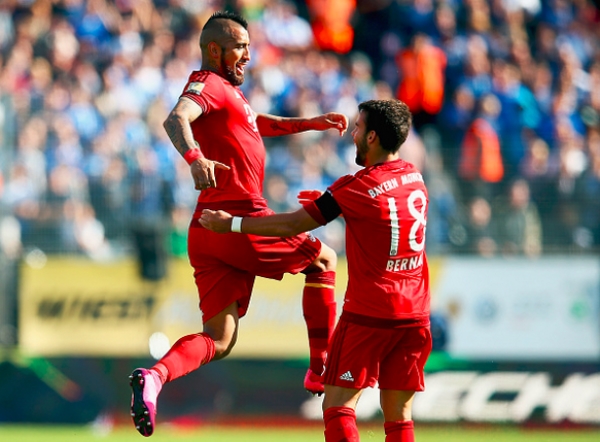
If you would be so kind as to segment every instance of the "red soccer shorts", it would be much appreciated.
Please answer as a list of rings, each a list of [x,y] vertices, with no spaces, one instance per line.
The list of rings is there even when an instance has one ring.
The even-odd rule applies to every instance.
[[[197,215],[192,219],[188,239],[188,252],[200,298],[200,308],[203,314],[203,321],[206,322],[234,302],[238,302],[238,317],[244,316],[249,304],[255,276],[259,276],[280,281],[285,273],[295,274],[301,272],[317,258],[321,249],[321,242],[310,234],[303,234],[288,238],[272,238],[236,233],[218,234],[205,229],[198,223]]]
[[[334,333],[327,359],[324,380],[325,384],[348,388],[360,389],[375,386],[378,381],[380,389],[419,391],[424,391],[424,367],[432,348],[432,340],[429,326],[423,326],[400,328],[377,328],[360,325],[340,319]]]

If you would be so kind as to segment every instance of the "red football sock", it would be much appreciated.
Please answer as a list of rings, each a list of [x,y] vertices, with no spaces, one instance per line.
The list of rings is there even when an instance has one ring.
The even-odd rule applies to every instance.
[[[316,375],[321,375],[323,371],[328,344],[334,329],[336,316],[335,285],[335,271],[327,271],[329,272],[311,273],[306,276],[302,302],[303,312],[307,328],[310,353],[310,368]]]
[[[385,442],[415,442],[414,433],[414,422],[411,420],[405,421],[385,422],[384,426],[386,437]]]
[[[324,416],[325,430],[325,442],[359,442],[359,435],[356,423],[356,418],[355,411],[349,407],[330,407],[324,411],[323,418]]]
[[[158,373],[163,383],[168,382],[183,376],[210,362],[215,354],[215,345],[213,340],[207,333],[199,333],[182,337],[174,344],[165,356],[151,368]]]

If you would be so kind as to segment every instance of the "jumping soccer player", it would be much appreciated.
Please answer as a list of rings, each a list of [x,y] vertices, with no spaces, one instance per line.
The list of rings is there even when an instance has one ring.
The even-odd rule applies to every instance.
[[[399,149],[407,137],[412,117],[406,104],[397,100],[372,100],[359,104],[359,113],[352,134],[356,147],[356,162],[365,168],[354,174],[340,178],[315,200],[311,200],[309,191],[298,196],[310,199],[298,211],[258,218],[233,216],[224,211],[204,210],[199,222],[203,227],[222,233],[236,231],[251,234],[287,237],[317,228],[343,215],[346,223],[346,245],[349,279],[342,313],[334,333],[326,361],[324,410],[325,438],[326,442],[359,440],[355,411],[358,399],[363,389],[378,383],[385,422],[386,442],[414,442],[414,428],[411,411],[415,392],[424,390],[424,366],[431,351],[432,342],[429,324],[430,300],[428,268],[425,249],[428,195],[421,173],[411,164],[399,158]]]
[[[201,70],[192,72],[179,100],[163,124],[174,146],[190,165],[196,189],[201,191],[189,231],[188,252],[200,298],[200,306],[203,316],[203,331],[183,337],[150,369],[138,368],[131,375],[132,398],[131,413],[134,424],[142,435],[149,436],[154,432],[157,398],[163,385],[190,372],[211,361],[226,358],[236,343],[239,320],[247,311],[255,276],[280,280],[285,273],[295,274],[301,272],[306,275],[302,304],[309,337],[310,365],[303,384],[309,392],[320,394],[324,391],[322,375],[327,347],[335,324],[336,309],[334,289],[337,258],[334,251],[312,236],[302,233],[286,239],[238,235],[222,236],[203,228],[198,221],[203,209],[223,208],[238,216],[264,216],[273,213],[262,194],[266,152],[261,136],[278,136],[313,130],[337,129],[342,136],[348,128],[348,119],[340,113],[329,113],[312,118],[286,118],[254,113],[239,87],[244,81],[244,71],[250,60],[250,42],[245,19],[231,12],[216,12],[208,20],[203,28],[200,39],[202,58]]]

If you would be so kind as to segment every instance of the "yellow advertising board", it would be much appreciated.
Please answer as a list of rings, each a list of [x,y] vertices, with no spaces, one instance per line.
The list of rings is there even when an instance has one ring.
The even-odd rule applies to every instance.
[[[166,338],[171,345],[180,337],[187,334],[202,331],[201,315],[191,268],[186,260],[173,260],[169,265],[168,276],[158,283],[146,282],[139,278],[135,261],[131,260],[100,264],[77,258],[50,258],[42,268],[35,268],[23,263],[19,305],[19,339],[22,352],[32,355],[57,356],[148,356],[151,336]],[[286,275],[282,281],[257,278],[248,314],[241,320],[238,342],[231,356],[274,357],[302,357],[307,355],[307,338],[301,308],[301,293],[304,280],[304,275]],[[345,262],[338,276],[338,294],[341,299],[345,285]]]
[[[81,258],[49,258],[43,267],[36,268],[23,263],[19,305],[19,337],[21,350],[27,355],[54,356],[137,356],[160,355],[181,336],[202,331],[201,315],[191,267],[186,260],[170,261],[167,278],[157,283],[143,281],[138,274],[135,260],[128,260],[99,264]],[[301,297],[304,275],[286,275],[281,282],[257,277],[248,314],[241,320],[238,343],[229,357],[302,358],[308,355],[307,335],[301,309]],[[347,283],[346,262],[340,258],[337,272],[336,293],[339,310]]]

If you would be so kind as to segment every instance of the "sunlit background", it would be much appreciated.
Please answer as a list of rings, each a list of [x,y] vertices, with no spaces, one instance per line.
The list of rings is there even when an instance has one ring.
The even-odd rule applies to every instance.
[[[256,112],[288,116],[311,116],[332,110],[346,114],[353,125],[358,103],[368,99],[398,97],[408,104],[414,115],[414,129],[400,153],[422,170],[429,190],[427,249],[431,265],[433,352],[427,366],[426,392],[417,396],[413,415],[416,423],[501,423],[571,427],[600,425],[600,12],[591,0],[0,0],[0,423],[94,423],[101,432],[128,421],[129,391],[127,376],[134,367],[151,365],[181,335],[202,330],[197,296],[186,254],[186,233],[197,196],[188,167],[171,144],[161,124],[181,94],[190,72],[200,68],[199,34],[210,13],[225,8],[240,12],[250,21],[251,60],[242,89]],[[178,423],[220,422],[229,419],[262,418],[305,421],[321,419],[320,399],[308,396],[301,386],[309,358],[299,296],[304,278],[289,276],[280,282],[258,279],[248,315],[241,322],[239,343],[228,359],[210,364],[166,387],[160,398],[160,420]],[[294,210],[299,189],[324,189],[340,176],[356,171],[353,138],[333,131],[265,139],[268,155],[264,193],[274,211]],[[336,294],[341,301],[346,283],[343,221],[338,219],[315,233],[340,254]],[[357,416],[364,421],[382,419],[376,390],[365,392]]]

